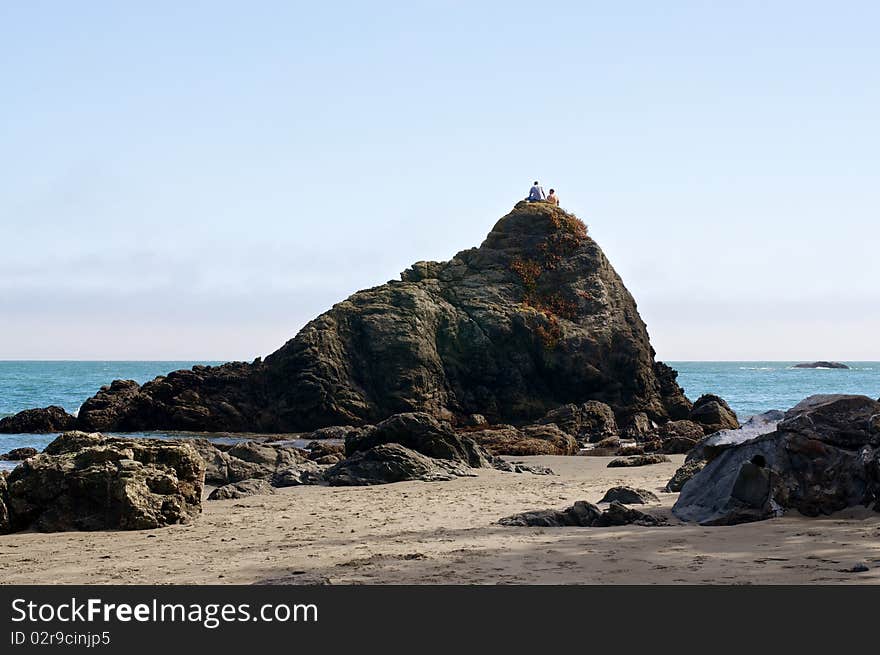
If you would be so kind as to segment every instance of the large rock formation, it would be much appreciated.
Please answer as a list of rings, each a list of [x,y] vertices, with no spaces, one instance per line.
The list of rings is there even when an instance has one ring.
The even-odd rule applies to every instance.
[[[26,460],[11,472],[0,487],[0,531],[12,531],[30,528],[42,531],[122,529],[147,529],[188,522],[200,512],[205,466],[195,449],[187,443],[162,440],[113,438],[79,432],[68,432],[60,436],[41,453]]]
[[[297,336],[263,361],[177,371],[140,386],[131,381],[115,382],[82,405],[78,418],[80,428],[127,431],[160,429],[298,432],[334,425],[373,424],[397,413],[422,412],[457,422],[478,413],[494,424],[532,422],[558,406],[595,400],[609,405],[623,426],[637,413],[657,422],[687,418],[692,407],[676,382],[676,372],[655,360],[647,332],[629,292],[583,224],[571,214],[546,203],[520,203],[498,222],[480,247],[459,252],[450,262],[417,262],[395,281],[356,293],[306,325]],[[603,419],[597,430],[601,434],[609,421]],[[594,430],[587,420],[584,433]]]
[[[875,510],[880,507],[880,403],[864,396],[840,395],[821,395],[808,398],[787,412],[774,431],[743,441],[730,439],[717,441],[706,449],[711,457],[707,464],[683,486],[673,511],[681,519],[709,525],[730,524],[763,519],[794,509],[808,516],[831,513],[851,506],[875,504]]]

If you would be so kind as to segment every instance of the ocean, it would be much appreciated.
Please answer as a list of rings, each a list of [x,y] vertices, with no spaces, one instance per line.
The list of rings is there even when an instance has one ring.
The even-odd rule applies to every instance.
[[[862,394],[875,398],[880,397],[880,362],[845,362],[851,369],[794,369],[795,362],[666,362],[679,372],[679,382],[692,401],[704,393],[714,393],[726,399],[741,419],[772,409],[787,409],[809,395],[820,393],[839,393]],[[0,418],[25,409],[57,404],[73,414],[85,400],[114,379],[133,379],[141,383],[174,370],[201,364],[220,364],[212,361],[0,361]],[[56,435],[0,435],[0,454],[16,447],[28,446],[43,449]],[[169,433],[152,433],[159,437],[176,436]]]

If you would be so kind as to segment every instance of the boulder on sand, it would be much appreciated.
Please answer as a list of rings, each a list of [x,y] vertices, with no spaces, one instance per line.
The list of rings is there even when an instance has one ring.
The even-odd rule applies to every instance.
[[[716,432],[698,441],[688,452],[685,462],[675,473],[666,486],[667,491],[674,492],[680,491],[684,484],[700,471],[714,456],[723,450],[737,444],[744,443],[757,437],[774,431],[778,423],[784,416],[783,412],[776,410],[772,410],[751,417],[740,428]]]
[[[23,433],[44,433],[61,432],[75,429],[77,418],[69,414],[62,408],[57,406],[50,406],[45,408],[25,410],[14,415],[0,419],[0,433],[8,434]]]
[[[530,511],[502,518],[498,521],[499,525],[517,527],[590,527],[594,525],[601,515],[601,510],[591,503],[584,501],[576,501],[573,506],[560,510],[551,509]]]
[[[666,455],[655,453],[647,454],[616,458],[608,463],[607,467],[610,468],[644,466],[668,462],[672,461]]]
[[[510,426],[498,426],[484,430],[468,432],[467,436],[482,446],[492,455],[526,456],[533,455],[572,455],[578,453],[579,447],[575,438],[563,431],[553,423],[543,425],[534,425],[517,428]]]
[[[271,495],[276,493],[273,486],[263,479],[248,479],[218,487],[208,496],[208,500],[239,499],[255,495]]]
[[[223,450],[205,439],[194,439],[189,441],[206,463],[205,481],[209,484],[220,486],[249,479],[272,479],[277,473],[295,465],[303,464],[306,458],[299,450],[291,446],[278,444],[266,444],[253,441],[239,442]]]
[[[642,504],[655,503],[659,502],[659,498],[651,491],[644,489],[636,488],[629,486],[615,486],[608,490],[599,503],[610,503],[616,501],[626,505],[631,504]]]
[[[841,395],[822,395],[808,398],[787,412],[774,431],[738,444],[718,446],[719,451],[682,489],[673,511],[680,519],[708,525],[721,525],[766,519],[792,508],[808,516],[831,513],[851,506],[876,503],[880,494],[880,403],[865,396]]]
[[[205,466],[195,449],[188,442],[151,439],[129,439],[73,432],[61,435],[40,454],[26,460],[11,472],[6,479],[10,530],[35,529],[41,531],[126,529],[148,529],[189,522],[200,512]]]
[[[271,485],[275,487],[284,487],[321,484],[324,480],[321,468],[317,462],[308,460],[303,462],[292,464],[285,467],[278,468],[273,475],[271,479]]]
[[[580,442],[596,442],[609,437],[618,436],[618,428],[613,410],[609,405],[598,401],[590,401],[580,404],[567,404],[552,410],[539,420],[537,424],[553,424]]]
[[[358,452],[369,450],[378,445],[395,443],[432,458],[448,460],[472,467],[488,467],[490,456],[486,451],[467,435],[456,434],[448,423],[438,420],[429,414],[422,412],[412,412],[395,415],[365,430],[361,434],[348,437],[345,442],[345,451],[348,457]]]
[[[662,519],[628,507],[617,501],[612,501],[608,509],[602,511],[594,504],[584,501],[577,501],[572,506],[561,510],[550,509],[530,511],[502,518],[498,521],[499,525],[515,527],[603,527],[629,525],[654,526],[662,525],[666,522]]]
[[[323,476],[331,486],[360,486],[384,484],[411,480],[432,481],[441,481],[473,475],[469,467],[453,460],[432,458],[396,443],[379,444],[365,451],[358,450],[344,460],[326,470]]]

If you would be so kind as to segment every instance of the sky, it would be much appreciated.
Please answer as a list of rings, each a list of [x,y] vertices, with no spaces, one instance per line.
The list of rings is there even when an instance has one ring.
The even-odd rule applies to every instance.
[[[250,359],[273,352],[312,318],[355,291],[394,279],[414,260],[443,260],[479,242],[537,178],[584,220],[637,301],[659,358],[669,360],[880,360],[880,128],[880,3],[799,1],[558,3],[480,2],[43,2],[0,2],[0,359]]]

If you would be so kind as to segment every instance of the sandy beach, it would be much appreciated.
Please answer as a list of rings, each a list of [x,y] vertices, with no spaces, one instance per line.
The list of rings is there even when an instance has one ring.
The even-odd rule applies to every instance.
[[[860,508],[813,520],[793,513],[783,518],[729,527],[703,527],[681,524],[669,512],[677,494],[662,493],[663,486],[683,458],[676,455],[671,463],[628,469],[607,469],[608,457],[518,457],[520,461],[550,466],[558,475],[552,477],[479,470],[476,477],[436,483],[410,482],[359,488],[298,487],[279,489],[277,494],[237,500],[205,501],[203,514],[194,524],[147,531],[42,534],[29,532],[0,536],[0,582],[7,584],[211,584],[582,584],[734,583],[739,584],[880,583],[880,514]],[[498,518],[525,510],[566,506],[579,499],[597,501],[609,487],[623,483],[655,491],[662,503],[643,508],[670,519],[666,527],[568,528],[514,528],[495,525]],[[844,572],[862,561],[871,568],[863,573]]]

